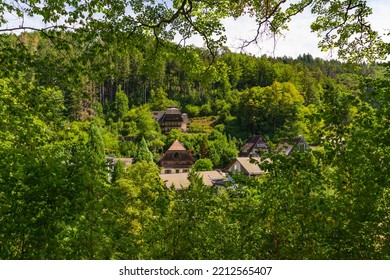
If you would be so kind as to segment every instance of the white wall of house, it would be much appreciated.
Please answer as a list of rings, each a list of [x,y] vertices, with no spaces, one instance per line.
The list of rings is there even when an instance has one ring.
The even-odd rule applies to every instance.
[[[167,168],[161,167],[161,174],[168,174],[183,173],[187,173],[192,169],[188,168]]]
[[[235,161],[234,164],[229,167],[228,171],[232,173],[237,172],[242,172],[242,168],[241,164],[237,161]]]

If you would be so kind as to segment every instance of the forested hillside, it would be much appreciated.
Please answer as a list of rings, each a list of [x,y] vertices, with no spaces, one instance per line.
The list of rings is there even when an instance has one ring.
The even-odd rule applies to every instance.
[[[390,259],[390,147],[390,69],[388,63],[351,63],[314,58],[304,50],[298,58],[257,57],[241,53],[235,53],[224,47],[210,48],[183,47],[158,36],[125,30],[95,34],[77,30],[53,30],[0,34],[0,259]],[[184,191],[169,190],[160,178],[157,163],[164,152],[178,138],[198,160],[195,164],[197,170],[223,169],[236,157],[242,144],[253,134],[262,135],[269,141],[271,148],[260,165],[266,172],[261,178],[252,179],[235,174],[230,185],[218,188],[206,186],[194,170],[190,174],[190,187]],[[163,133],[152,112],[164,110],[175,105],[188,115],[191,122],[186,133],[173,129],[167,134]],[[289,157],[276,151],[279,139],[296,137],[301,134],[313,148],[305,152],[294,152]],[[112,167],[106,157],[133,158],[133,164],[125,166],[120,160]],[[96,24],[97,29],[104,30],[104,26]]]

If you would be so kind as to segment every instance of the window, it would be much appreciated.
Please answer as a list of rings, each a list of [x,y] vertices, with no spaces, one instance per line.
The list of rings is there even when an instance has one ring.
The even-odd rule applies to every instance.
[[[171,172],[171,170],[167,169],[165,170],[165,174],[170,174]]]
[[[176,169],[176,173],[180,173],[180,170],[178,169]]]

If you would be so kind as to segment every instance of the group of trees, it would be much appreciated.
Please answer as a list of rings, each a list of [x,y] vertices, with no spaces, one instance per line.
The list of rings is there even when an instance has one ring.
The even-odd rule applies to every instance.
[[[388,64],[357,64],[315,59],[306,53],[296,59],[259,57],[233,53],[221,46],[224,37],[212,37],[223,28],[218,19],[228,16],[238,16],[247,11],[256,16],[261,29],[266,24],[276,33],[295,14],[310,6],[320,16],[312,27],[318,32],[327,31],[321,46],[338,46],[342,56],[348,46],[352,57],[388,54],[387,47],[365,22],[365,17],[370,11],[365,2],[356,0],[326,2],[303,0],[284,9],[281,1],[220,1],[218,6],[209,1],[174,1],[172,6],[153,1],[131,1],[131,12],[123,1],[117,0],[109,3],[62,1],[11,1],[0,4],[0,32],[18,30],[35,30],[26,26],[4,27],[7,13],[41,16],[46,24],[56,23],[48,28],[17,34],[0,34],[0,258],[5,259],[385,259],[390,258],[389,157],[390,121],[390,69]],[[162,153],[177,138],[199,159],[193,167],[197,171],[223,167],[238,154],[238,148],[251,133],[261,133],[271,141],[300,134],[317,147],[311,151],[284,156],[270,150],[261,166],[268,173],[259,179],[249,179],[236,175],[232,185],[218,188],[206,187],[194,171],[190,175],[190,188],[183,192],[167,189],[160,179],[156,163]],[[175,130],[164,136],[150,111],[164,109],[169,105],[178,105],[191,116],[213,119],[213,127],[208,131],[191,130],[187,135]],[[205,38],[206,48],[180,47],[165,40],[171,38],[178,31],[185,39],[194,32]],[[134,157],[134,164],[125,167],[120,161],[112,168],[107,164],[106,155]],[[345,36],[361,32],[361,41],[351,41]],[[336,26],[340,32],[332,36]],[[69,29],[73,23],[79,28]]]

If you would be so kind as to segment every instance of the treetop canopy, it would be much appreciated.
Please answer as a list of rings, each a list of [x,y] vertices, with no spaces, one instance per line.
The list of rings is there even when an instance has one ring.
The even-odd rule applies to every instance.
[[[339,0],[335,1],[323,0],[300,0],[296,1],[278,0],[177,0],[170,1],[156,0],[93,0],[89,1],[61,0],[17,0],[0,2],[0,32],[11,32],[19,30],[37,30],[43,32],[50,30],[75,30],[87,32],[90,36],[98,36],[105,41],[121,33],[132,34],[147,34],[155,37],[158,44],[166,40],[181,38],[180,44],[195,35],[202,37],[208,50],[213,54],[226,42],[225,28],[221,20],[229,17],[236,18],[246,15],[256,18],[257,30],[255,37],[243,43],[243,47],[258,43],[258,39],[265,34],[279,35],[281,31],[288,29],[288,24],[294,16],[308,9],[316,15],[316,19],[311,25],[312,31],[317,32],[320,38],[319,46],[322,50],[337,49],[339,57],[344,59],[357,60],[364,58],[369,60],[384,59],[389,52],[389,44],[383,42],[377,31],[373,30],[367,18],[373,12],[365,0]],[[25,19],[29,17],[39,18],[42,22],[42,27],[27,26]]]

